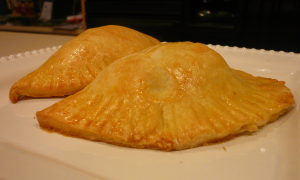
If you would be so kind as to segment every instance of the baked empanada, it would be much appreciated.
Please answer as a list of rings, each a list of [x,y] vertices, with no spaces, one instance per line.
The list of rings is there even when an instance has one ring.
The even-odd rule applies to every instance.
[[[256,131],[258,127],[276,119],[281,115],[287,112],[294,103],[294,98],[290,90],[285,86],[285,82],[267,78],[253,76],[244,72],[231,69],[222,57],[215,51],[200,43],[180,42],[176,43],[167,43],[149,48],[140,52],[129,55],[115,62],[101,72],[95,80],[80,92],[68,97],[45,109],[36,113],[41,128],[51,129],[60,133],[76,136],[96,141],[102,141],[118,145],[139,148],[146,148],[164,150],[182,150],[220,141],[232,137],[236,134],[246,131]]]
[[[106,67],[116,60],[126,55],[142,50],[161,43],[157,39],[129,28],[113,25],[112,25],[89,29],[67,43],[56,52],[41,66],[36,70],[25,76],[13,85],[10,90],[9,97],[12,103],[16,103],[21,96],[40,97],[44,97],[61,96],[73,94],[78,91],[83,89],[87,85]]]

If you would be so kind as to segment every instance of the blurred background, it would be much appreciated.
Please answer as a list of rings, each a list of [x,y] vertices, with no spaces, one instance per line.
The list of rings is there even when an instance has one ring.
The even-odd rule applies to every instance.
[[[153,36],[162,41],[185,41],[200,42],[206,44],[222,45],[281,51],[300,53],[300,0],[80,0],[0,0],[0,30],[5,31],[19,31],[39,33],[49,33],[64,34],[76,36],[86,29],[110,24],[123,25]],[[48,30],[41,30],[48,27]]]

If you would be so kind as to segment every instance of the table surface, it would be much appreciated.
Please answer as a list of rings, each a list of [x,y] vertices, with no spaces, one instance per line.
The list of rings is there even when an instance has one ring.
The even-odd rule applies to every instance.
[[[76,36],[60,35],[40,34],[30,33],[12,32],[0,31],[0,57],[3,57],[19,53],[23,53],[29,51],[38,50],[42,48],[44,48],[56,46],[63,45],[75,37]]]

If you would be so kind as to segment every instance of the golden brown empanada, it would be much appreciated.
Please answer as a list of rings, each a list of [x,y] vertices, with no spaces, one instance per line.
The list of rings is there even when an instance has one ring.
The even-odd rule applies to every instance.
[[[105,68],[116,60],[126,55],[142,50],[161,43],[157,39],[129,28],[114,25],[110,25],[87,30],[63,46],[48,59],[41,67],[27,75],[14,84],[11,88],[9,95],[11,102],[16,103],[21,96],[42,97],[61,96],[73,94],[78,91],[83,89],[87,85]]]
[[[291,91],[286,87],[284,82],[262,77],[256,77],[244,72],[231,69],[220,55],[215,51],[200,43],[180,42],[178,43],[167,43],[149,48],[140,52],[129,55],[117,61],[101,72],[95,80],[83,90],[37,113],[37,120],[42,128],[51,129],[61,133],[97,141],[102,141],[118,145],[140,148],[145,148],[165,150],[178,150],[195,147],[223,140],[245,131],[256,131],[258,127],[276,119],[289,110],[294,101]]]

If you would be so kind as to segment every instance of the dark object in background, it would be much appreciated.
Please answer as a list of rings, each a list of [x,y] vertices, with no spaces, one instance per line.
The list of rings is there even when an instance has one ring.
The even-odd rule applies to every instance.
[[[153,36],[162,41],[186,41],[201,42],[207,44],[215,44],[280,51],[295,52],[300,53],[300,30],[299,25],[300,19],[299,0],[199,0],[149,0],[145,1],[131,0],[86,0],[85,4],[86,18],[86,23],[88,28],[110,24],[123,25],[135,29]]]
[[[6,15],[10,12],[8,8],[8,4],[7,4],[6,0],[0,0],[0,16],[2,16]]]
[[[235,20],[235,18],[237,15],[237,4],[236,0],[195,0],[197,1],[193,1],[193,3],[191,7],[191,13],[193,13],[192,18],[194,22],[201,23],[212,23],[225,24],[229,24],[233,25]]]
[[[195,41],[204,43],[234,45],[238,44],[240,28],[239,18],[243,8],[239,8],[244,4],[234,0],[150,0],[146,1],[128,0],[104,0],[100,1],[94,0],[86,0],[85,4],[86,18],[86,23],[88,28],[110,24],[123,25],[151,35],[163,41]],[[203,6],[207,4],[207,8]]]
[[[180,36],[179,31],[180,33],[181,19],[181,2],[177,0],[170,1],[162,0],[160,1],[156,0],[152,1],[122,0],[104,0],[100,1],[94,0],[90,0],[85,2],[86,12],[86,21],[88,28],[111,24],[122,25],[142,32],[147,34],[152,35],[161,40],[168,41],[174,40]]]
[[[52,10],[52,14],[51,18],[55,20],[56,19],[63,19],[65,20],[67,16],[75,15],[74,8],[74,3],[77,1],[71,0],[53,0]]]
[[[300,53],[300,1],[298,0],[248,0],[244,16],[243,16],[241,36],[239,46],[251,47],[259,49],[293,52]]]

